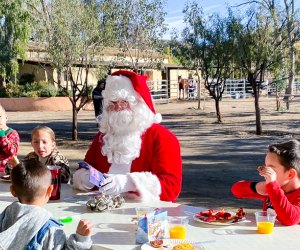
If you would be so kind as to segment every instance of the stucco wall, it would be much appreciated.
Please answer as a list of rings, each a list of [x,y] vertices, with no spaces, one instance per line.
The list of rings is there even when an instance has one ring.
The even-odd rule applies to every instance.
[[[68,97],[41,97],[39,98],[0,98],[0,104],[4,107],[6,111],[71,111],[72,109],[72,105]],[[84,107],[84,110],[92,110],[94,106],[90,103]]]

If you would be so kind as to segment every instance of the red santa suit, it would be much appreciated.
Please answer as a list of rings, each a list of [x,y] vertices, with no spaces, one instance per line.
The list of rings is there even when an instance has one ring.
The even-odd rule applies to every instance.
[[[168,129],[158,124],[161,120],[161,116],[155,112],[150,93],[146,83],[146,78],[133,72],[121,70],[112,74],[107,80],[105,89],[103,94],[104,98],[104,108],[100,123],[100,131],[94,139],[85,157],[84,161],[103,173],[115,175],[113,183],[116,183],[114,190],[109,188],[110,194],[125,193],[143,201],[148,200],[158,199],[166,201],[175,201],[181,191],[182,175],[182,163],[179,143],[175,135],[171,133]],[[81,169],[75,172],[73,180],[74,187],[82,190],[91,188],[89,183],[84,180],[88,180],[87,171]],[[119,111],[113,110],[114,115],[122,118],[112,122],[110,113],[114,107],[122,107],[124,111]],[[100,183],[103,187],[110,182],[106,179],[107,183]],[[120,143],[113,142],[115,137]],[[123,121],[128,122],[127,125],[123,125]],[[124,129],[124,138],[122,133]]]
[[[160,199],[166,201],[174,201],[178,196],[181,190],[182,176],[182,164],[179,144],[177,138],[168,130],[164,127],[158,124],[153,124],[142,136],[142,144],[140,154],[141,155],[132,162],[130,171],[131,173],[138,172],[145,172],[152,173],[146,178],[142,178],[145,176],[132,175],[133,181],[140,195],[148,195],[153,196],[153,193],[160,194]],[[103,173],[108,173],[111,164],[107,162],[107,157],[102,155],[100,150],[102,146],[102,142],[101,137],[104,135],[99,132],[95,138],[92,144],[87,152],[84,160],[91,165]],[[160,185],[161,193],[158,191],[157,186],[153,186],[157,182],[153,181],[153,176],[150,175],[157,175]]]

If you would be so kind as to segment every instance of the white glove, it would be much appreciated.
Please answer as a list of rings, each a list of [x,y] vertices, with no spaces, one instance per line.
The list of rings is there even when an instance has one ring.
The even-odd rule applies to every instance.
[[[99,190],[105,191],[106,194],[112,195],[116,195],[122,193],[124,193],[130,191],[136,191],[135,185],[133,183],[131,179],[128,175],[118,174],[105,174],[106,179],[100,183],[101,187],[100,186]]]
[[[82,168],[78,170],[73,174],[73,188],[78,189],[83,191],[87,191],[92,189],[95,186],[89,180],[89,170],[84,168]]]

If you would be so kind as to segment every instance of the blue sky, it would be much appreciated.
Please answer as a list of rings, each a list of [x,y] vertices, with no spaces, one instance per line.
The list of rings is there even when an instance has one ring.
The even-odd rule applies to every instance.
[[[173,28],[181,30],[184,26],[183,21],[183,16],[182,11],[185,5],[188,0],[167,0],[167,4],[166,9],[167,11],[166,22],[169,26],[169,30],[168,34],[166,34],[165,38],[170,38],[170,33]],[[216,12],[221,13],[227,13],[227,2],[231,6],[247,2],[247,0],[197,0],[198,4],[203,7],[204,13],[209,14]],[[299,1],[295,1],[296,8],[300,8],[300,1],[298,0]]]
[[[183,27],[183,16],[182,11],[187,1],[188,0],[167,0],[167,4],[166,8],[167,12],[166,21],[169,26],[169,31],[173,29],[173,28],[180,29]],[[226,3],[230,1],[230,5],[232,5],[242,3],[246,1],[244,0],[198,0],[199,5],[203,7],[204,12],[208,14],[216,12],[223,13],[221,12],[226,13],[227,6]],[[167,34],[166,38],[169,38],[169,34]]]

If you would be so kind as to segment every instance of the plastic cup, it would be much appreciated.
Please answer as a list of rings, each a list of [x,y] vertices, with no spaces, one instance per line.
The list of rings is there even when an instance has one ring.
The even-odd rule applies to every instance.
[[[58,200],[60,199],[61,181],[61,168],[58,166],[50,165],[52,166],[48,166],[49,171],[50,170],[52,178],[52,182],[53,188],[51,195],[50,200]]]
[[[187,230],[186,226],[188,222],[188,219],[186,218],[175,217],[171,217],[168,219],[169,225],[169,230],[170,238],[173,239],[184,239],[186,238],[186,234]]]
[[[260,212],[255,212],[256,223],[257,225],[257,230],[259,234],[271,234],[273,231],[276,215],[268,212],[266,211],[258,211]]]
[[[137,207],[135,208],[136,212],[136,214],[138,221],[141,217],[142,218],[148,213],[152,211],[152,209],[148,207]]]

